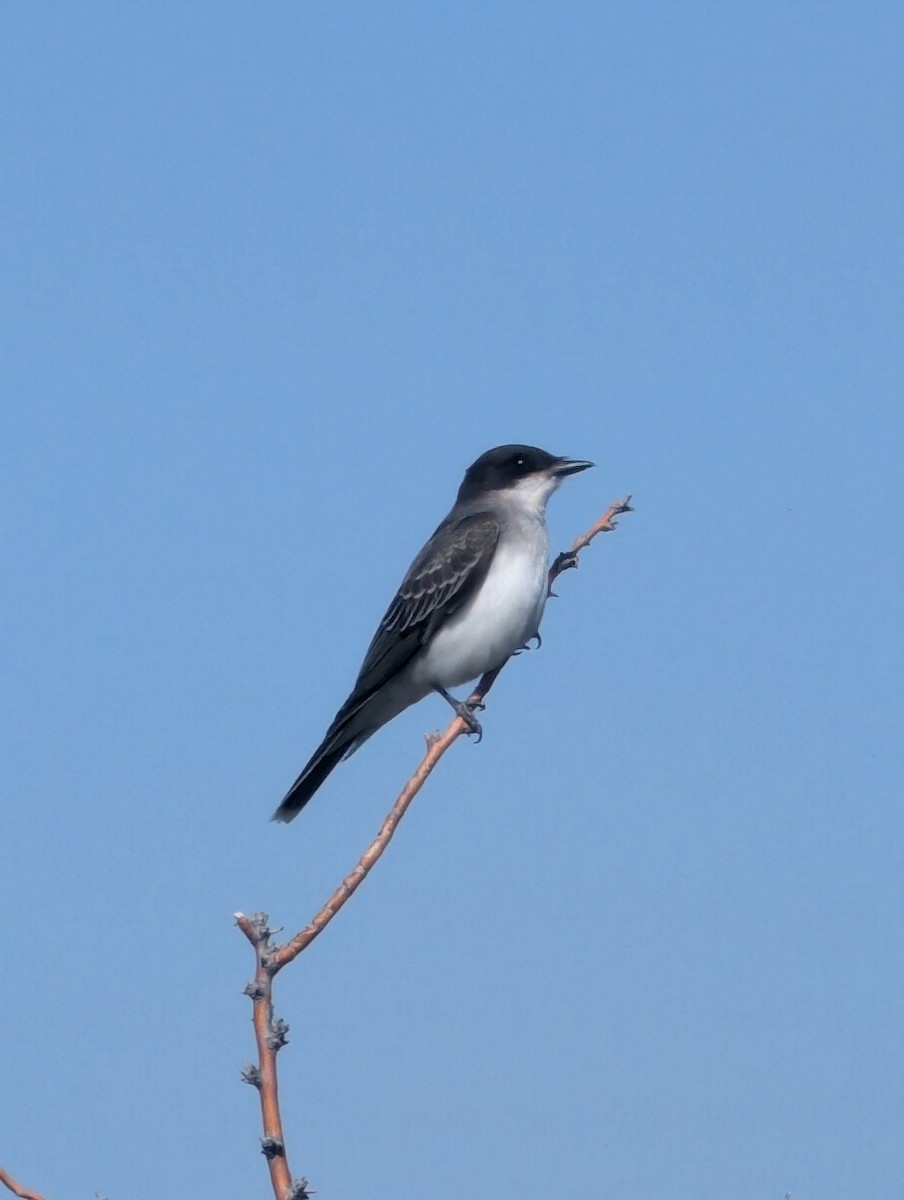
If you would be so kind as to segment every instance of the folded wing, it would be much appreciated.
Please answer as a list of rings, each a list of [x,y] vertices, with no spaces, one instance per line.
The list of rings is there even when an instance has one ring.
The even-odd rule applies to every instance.
[[[491,513],[476,513],[457,521],[451,526],[444,521],[414,561],[381,622],[367,652],[353,692],[347,704],[363,701],[405,665],[429,639],[435,627],[467,602],[485,579],[499,536],[499,524]]]

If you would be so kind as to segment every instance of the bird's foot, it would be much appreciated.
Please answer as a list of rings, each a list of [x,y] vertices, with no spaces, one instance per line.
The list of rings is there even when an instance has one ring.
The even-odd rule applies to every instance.
[[[477,737],[477,744],[482,740],[483,732],[481,724],[474,715],[474,711],[482,709],[485,707],[482,703],[472,704],[468,702],[455,702],[452,706],[456,714],[467,726],[469,734],[475,734]]]
[[[446,700],[457,716],[465,723],[469,734],[476,734],[478,743],[482,739],[483,733],[482,726],[474,715],[475,711],[483,710],[485,706],[481,701],[472,699],[465,701],[459,701],[443,688],[436,687],[436,691]]]

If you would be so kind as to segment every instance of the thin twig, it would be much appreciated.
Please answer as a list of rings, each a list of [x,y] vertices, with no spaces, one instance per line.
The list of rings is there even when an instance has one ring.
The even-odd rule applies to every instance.
[[[279,1105],[276,1054],[287,1041],[288,1026],[281,1020],[273,1021],[272,978],[312,943],[355,892],[387,848],[403,816],[446,750],[469,728],[463,718],[455,717],[444,733],[429,736],[427,752],[397,798],[375,838],[350,874],[344,879],[306,927],[281,946],[272,945],[267,914],[235,914],[236,923],[255,948],[255,976],[245,989],[253,1002],[253,1023],[260,1065],[245,1068],[243,1079],[259,1089],[264,1130],[261,1148],[267,1159],[276,1200],[307,1200],[313,1193],[305,1179],[292,1180],[287,1161]],[[561,572],[577,566],[579,553],[600,533],[615,530],[617,516],[631,511],[630,496],[612,504],[590,529],[577,538],[569,550],[558,555],[550,567],[548,577],[549,595],[553,595],[552,584]],[[479,706],[498,674],[498,670],[486,673],[466,702],[474,708]]]
[[[43,1200],[43,1197],[38,1193],[25,1187],[16,1181],[4,1168],[0,1167],[0,1183],[3,1183],[11,1192],[22,1200]]]
[[[375,839],[363,854],[353,871],[344,879],[308,925],[274,953],[273,974],[289,963],[315,939],[350,898],[382,855],[393,836],[400,821],[441,757],[459,736],[468,730],[465,722],[457,716],[442,736],[430,739],[425,756],[397,798]]]
[[[578,566],[578,555],[599,533],[612,532],[617,528],[617,516],[634,511],[630,504],[632,496],[628,495],[623,500],[614,502],[598,520],[583,534],[578,537],[569,550],[558,554],[549,569],[548,582],[549,595],[556,595],[552,591],[552,585],[556,578],[564,571]]]
[[[274,964],[267,915],[259,913],[249,917],[241,913],[235,913],[236,922],[255,948],[255,976],[244,990],[253,1000],[253,1024],[260,1065],[247,1067],[243,1073],[244,1080],[259,1090],[264,1133],[261,1143],[262,1152],[266,1158],[276,1200],[307,1200],[311,1194],[304,1179],[293,1180],[287,1163],[278,1093],[276,1055],[288,1039],[288,1026],[281,1020],[273,1021],[272,996],[272,978],[278,968]]]

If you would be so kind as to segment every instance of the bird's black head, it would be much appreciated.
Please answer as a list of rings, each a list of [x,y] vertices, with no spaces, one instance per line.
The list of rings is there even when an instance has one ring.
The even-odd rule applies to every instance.
[[[458,494],[458,502],[472,501],[485,492],[530,485],[533,480],[545,499],[565,476],[593,466],[591,462],[555,456],[537,447],[526,445],[512,444],[494,448],[484,453],[468,468]]]

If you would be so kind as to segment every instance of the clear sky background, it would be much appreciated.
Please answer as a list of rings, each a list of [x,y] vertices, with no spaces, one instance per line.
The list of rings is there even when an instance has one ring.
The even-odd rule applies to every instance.
[[[246,984],[253,959],[231,913],[262,909],[290,933],[305,923],[357,858],[447,710],[438,699],[407,713],[340,768],[293,826],[267,821],[349,689],[372,632],[411,558],[449,506],[466,465],[492,444],[521,440],[599,464],[564,485],[549,507],[553,547],[562,548],[614,498],[632,491],[637,511],[591,548],[546,613],[543,649],[517,658],[491,693],[482,745],[458,742],[431,779],[375,873],[318,943],[277,980],[275,1006],[292,1030],[280,1063],[291,1166],[329,1200],[630,1196],[642,1200],[881,1200],[900,1195],[904,1171],[904,839],[901,683],[904,11],[894,3],[5,4],[0,14],[3,649],[1,1163],[52,1200],[267,1196],[256,1095],[238,1077],[253,1048]]]

